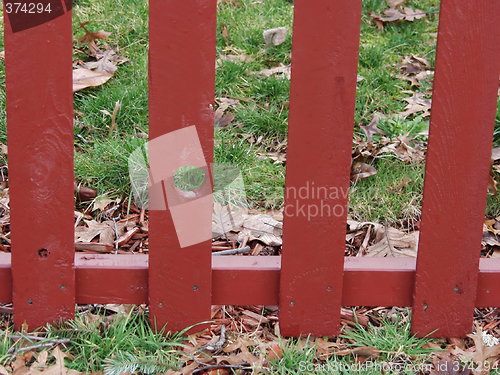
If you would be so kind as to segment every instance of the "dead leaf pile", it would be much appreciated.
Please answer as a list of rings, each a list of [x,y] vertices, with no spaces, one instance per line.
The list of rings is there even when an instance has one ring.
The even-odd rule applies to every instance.
[[[213,322],[208,330],[188,336],[188,344],[184,349],[184,366],[178,371],[169,370],[166,374],[173,375],[189,374],[204,371],[219,371],[218,373],[230,374],[238,370],[265,369],[271,360],[278,359],[283,355],[283,349],[287,344],[288,340],[279,336],[278,315],[278,306],[227,306],[213,305],[211,318]],[[315,349],[319,360],[325,360],[336,354],[342,356],[350,355],[359,356],[365,354],[377,356],[378,348],[356,348],[350,347],[345,339],[329,340],[322,338],[313,339],[309,338],[300,338],[297,343],[298,349]],[[341,324],[345,326],[353,326],[357,324],[366,328],[369,319],[366,313],[373,310],[364,308],[356,310],[356,317],[352,309],[341,308]]]
[[[396,78],[404,79],[409,81],[412,86],[420,87],[424,81],[431,84],[435,72],[431,68],[431,64],[426,58],[417,56],[412,54],[410,57],[406,57],[403,61],[400,66],[400,74],[396,75]]]
[[[239,247],[249,246],[251,250],[251,255],[277,255],[282,244],[282,240],[283,216],[282,211],[269,210],[265,213],[252,211],[250,212],[244,208],[235,209],[228,205],[224,206],[218,203],[214,203],[212,223],[212,233],[213,237],[212,250],[227,250]]]
[[[39,353],[36,353],[32,350],[25,353],[17,355],[14,361],[7,367],[0,366],[0,375],[8,374],[17,375],[25,374],[32,375],[59,375],[63,374],[70,375],[84,375],[84,373],[66,367],[64,359],[67,358],[70,360],[74,358],[71,355],[64,352],[57,346],[50,352],[50,356],[48,350],[44,350]],[[53,356],[56,362],[50,360]],[[12,370],[12,373],[8,372],[7,369]],[[32,363],[29,366],[28,363]]]
[[[425,143],[415,141],[416,137],[404,136],[399,136],[395,139],[390,139],[384,136],[385,132],[381,130],[377,127],[380,115],[375,114],[373,120],[369,125],[359,127],[366,133],[367,142],[358,137],[353,140],[352,157],[353,162],[351,174],[351,180],[356,181],[360,179],[368,177],[376,173],[376,170],[371,169],[366,163],[372,163],[374,159],[384,157],[391,155],[404,162],[409,163],[419,163],[425,161],[426,149]],[[381,136],[375,141],[373,135]]]
[[[80,60],[74,61],[73,80],[73,92],[81,90],[87,87],[93,87],[101,85],[108,81],[114,74],[118,65],[128,60],[117,56],[116,52],[106,44],[104,51],[97,44],[96,40],[103,40],[112,34],[103,30],[95,32],[90,32],[85,26],[90,22],[88,21],[80,24],[80,27],[85,31],[85,35],[77,40],[79,44],[83,44],[88,43],[87,47],[89,52],[89,57],[95,58],[95,61],[84,62]]]
[[[96,210],[103,211],[96,217],[100,217],[104,220],[99,221],[86,214],[75,211],[75,250],[90,253],[110,253],[114,252],[121,253],[140,253],[147,252],[149,243],[148,238],[148,230],[147,215],[145,210],[139,211],[135,206],[131,205],[130,210],[132,213],[127,217],[127,207],[112,205],[113,200],[98,200]],[[118,219],[110,219],[110,216],[118,217]],[[110,204],[111,208],[106,209]],[[115,215],[118,210],[119,215]],[[119,217],[125,217],[120,220]]]
[[[378,223],[372,222],[360,222],[352,220],[347,220],[347,226],[346,242],[349,250],[346,255],[356,256],[379,257],[416,257],[418,248],[419,231],[413,231],[407,232],[391,227],[388,228]]]
[[[384,11],[385,16],[372,13],[369,14],[373,21],[377,26],[380,31],[382,31],[385,23],[392,23],[398,21],[413,21],[424,17],[428,14],[421,10],[408,7],[403,7],[404,0],[388,0],[387,2],[390,8]]]

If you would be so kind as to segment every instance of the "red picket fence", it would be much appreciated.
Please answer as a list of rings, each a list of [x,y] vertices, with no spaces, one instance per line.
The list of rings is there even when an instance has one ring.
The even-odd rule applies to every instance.
[[[346,217],[284,215],[283,257],[211,256],[210,240],[181,250],[169,211],[150,211],[150,255],[99,255],[75,254],[73,224],[73,168],[72,39],[71,11],[35,28],[13,33],[5,16],[6,79],[10,185],[12,254],[0,253],[0,302],[13,302],[16,326],[26,322],[33,328],[55,320],[73,318],[75,303],[148,303],[157,325],[176,331],[210,318],[210,305],[280,305],[280,331],[287,336],[305,334],[332,336],[339,334],[341,306],[413,306],[412,331],[421,336],[437,329],[436,336],[460,337],[471,331],[474,307],[500,307],[500,259],[479,259],[500,67],[500,1],[441,0],[441,10],[418,258],[344,258]],[[349,187],[361,8],[361,0],[296,0],[293,39],[293,67],[291,84],[286,189],[309,185],[344,188]],[[150,1],[149,104],[150,140],[185,126],[196,125],[207,163],[213,160],[213,111],[215,72],[216,0]],[[324,201],[347,209],[347,198]],[[318,203],[310,196],[297,202],[303,205]],[[286,205],[297,203],[288,196]]]

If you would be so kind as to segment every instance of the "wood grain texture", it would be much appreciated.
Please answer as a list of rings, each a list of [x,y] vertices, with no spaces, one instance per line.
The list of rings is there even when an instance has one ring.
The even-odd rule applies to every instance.
[[[32,329],[61,318],[66,319],[74,316],[75,295],[73,213],[73,132],[72,73],[72,32],[71,11],[49,22],[33,28],[13,33],[5,15],[5,55],[9,160],[9,173],[11,220],[13,297],[16,314],[14,323],[18,329],[25,321]],[[37,56],[37,63],[33,64],[33,56]]]
[[[424,334],[439,329],[434,335],[441,337],[458,337],[470,332],[476,296],[478,269],[487,187],[500,67],[500,24],[497,19],[500,12],[500,1],[473,1],[443,0],[441,4],[430,131],[424,186],[421,233],[416,276],[412,331]]]
[[[149,135],[151,140],[184,127],[195,125],[207,163],[211,163],[213,159],[213,112],[210,106],[214,103],[215,76],[216,0],[203,1],[195,0],[176,1],[172,0],[152,0],[150,4],[149,61]],[[156,319],[156,324],[160,327],[168,323],[167,330],[177,331],[210,318],[211,288],[211,254],[210,239],[192,246],[181,248],[169,210],[150,210],[150,249],[149,296],[150,311]],[[211,226],[211,211],[205,218],[207,226]],[[201,229],[193,226],[192,231]],[[203,325],[196,328],[203,329]]]
[[[305,334],[334,336],[339,332],[346,222],[356,87],[356,81],[361,11],[361,1],[295,0],[292,64],[285,200],[285,209],[280,297],[280,328],[283,335],[290,336]]]

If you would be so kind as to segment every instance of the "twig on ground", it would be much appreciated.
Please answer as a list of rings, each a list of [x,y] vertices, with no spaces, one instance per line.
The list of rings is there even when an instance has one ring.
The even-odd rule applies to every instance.
[[[197,373],[201,371],[214,369],[236,369],[251,370],[250,364],[247,362],[243,362],[243,363],[231,365],[217,364],[219,365],[205,365],[202,367],[196,369],[191,373],[193,374]]]
[[[218,251],[219,252],[213,252],[212,255],[231,255],[235,254],[244,253],[251,251],[251,248],[248,246],[244,247],[235,249]]]
[[[70,343],[72,339],[50,339],[49,341],[43,342],[33,345],[20,348],[11,347],[7,352],[6,354],[11,353],[13,353],[8,362],[6,363],[10,364],[16,357],[19,353],[35,349],[43,348],[47,347],[51,347],[58,344],[63,344]]]
[[[116,239],[114,244],[115,246],[115,254],[119,253],[118,252],[118,240],[119,238],[118,231],[116,223],[117,218],[112,218],[114,225],[114,230]]]
[[[220,337],[218,341],[216,343],[212,344],[207,344],[201,347],[193,353],[193,355],[198,353],[204,350],[207,350],[213,352],[220,350],[224,344],[226,339],[225,334],[225,325],[222,325],[221,328]]]

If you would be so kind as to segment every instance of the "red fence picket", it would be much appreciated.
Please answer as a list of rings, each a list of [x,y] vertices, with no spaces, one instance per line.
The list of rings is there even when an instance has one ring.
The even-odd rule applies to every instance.
[[[72,91],[72,27],[71,12],[44,24],[12,34],[7,16],[4,12],[5,32],[5,56],[9,158],[9,172],[11,223],[11,238],[15,248],[12,252],[12,278],[13,284],[12,299],[15,306],[15,322],[18,327],[24,322],[34,328],[59,318],[67,319],[74,316],[75,295],[73,213],[73,114]],[[37,63],[33,64],[33,56],[38,56]]]
[[[12,254],[0,253],[0,302],[14,302],[16,327],[26,322],[31,328],[74,316],[74,303],[148,303],[155,324],[176,331],[210,319],[210,304],[280,304],[280,328],[284,335],[308,334],[330,336],[339,334],[340,306],[414,306],[412,329],[420,337],[438,328],[437,336],[465,336],[471,329],[473,307],[500,307],[500,259],[478,259],[500,66],[500,3],[442,0],[422,222],[418,259],[344,257],[347,197],[342,194],[348,190],[359,37],[360,1],[296,0],[295,13],[283,257],[211,257],[210,240],[183,248],[177,237],[172,202],[168,200],[171,179],[152,186],[150,195],[158,194],[165,207],[150,209],[150,256],[73,254],[73,156],[71,74],[71,12],[32,29],[12,33],[5,13],[5,33],[7,102],[12,223]],[[200,142],[200,159],[209,166],[213,157],[213,120],[216,1],[150,1],[150,53],[149,58],[150,144],[167,134],[195,125]],[[210,226],[211,215],[205,211],[196,218],[202,231]],[[30,59],[33,55],[39,56],[35,66]]]
[[[291,84],[288,141],[282,264],[280,292],[280,328],[283,334],[297,336],[305,332],[315,335],[335,335],[339,333],[347,211],[347,197],[350,181],[351,152],[356,92],[357,66],[361,12],[361,1],[340,0],[336,1],[323,0],[312,2],[296,2],[295,6],[292,56],[293,64]]]
[[[450,337],[459,336],[471,329],[471,322],[476,302],[477,279],[488,176],[489,172],[500,67],[500,29],[498,21],[500,2],[484,2],[480,4],[460,1],[442,0],[441,5],[430,129],[430,134],[425,172],[424,195],[422,211],[422,225],[418,255],[412,327],[413,332],[438,330],[434,335]]]

